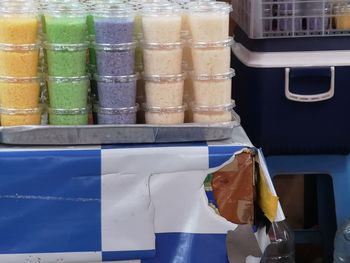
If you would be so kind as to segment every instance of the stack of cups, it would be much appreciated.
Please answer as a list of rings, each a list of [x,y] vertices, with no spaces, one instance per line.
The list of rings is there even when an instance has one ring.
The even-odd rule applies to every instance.
[[[95,31],[94,16],[94,12],[97,6],[103,4],[119,4],[123,3],[123,0],[89,0],[84,3],[89,11],[87,18],[87,27],[88,31],[89,39],[92,44],[91,46],[90,44],[89,50],[88,63],[89,71],[92,77],[90,78],[91,86],[91,102],[94,104],[98,102],[97,84],[96,83],[95,79],[93,77],[96,72],[96,52],[93,44],[95,40]]]
[[[192,3],[188,5],[188,21],[192,38],[191,45],[191,50],[193,69],[191,76],[193,87],[192,93],[193,98],[192,109],[194,122],[204,123],[227,122],[232,121],[232,112],[233,104],[231,99],[232,81],[234,74],[234,70],[230,68],[230,58],[232,42],[232,38],[229,38],[229,14],[231,11],[231,5],[220,2],[207,2],[205,3]]]
[[[47,81],[50,107],[49,110],[49,123],[52,125],[84,125],[88,124],[88,117],[90,109],[88,102],[89,79],[86,68],[86,57],[88,45],[87,38],[87,28],[86,24],[87,14],[86,9],[81,5],[76,3],[72,4],[49,4],[44,12],[45,51],[47,58]]]
[[[0,88],[1,124],[5,126],[30,125],[38,125],[41,121],[41,111],[39,107],[40,79],[38,76],[39,56],[39,51],[40,47],[38,44],[39,36],[38,31],[39,27],[38,10],[33,2],[13,1],[2,1],[0,4]]]
[[[144,74],[146,102],[143,106],[145,113],[145,119],[147,124],[180,124],[184,122],[184,115],[186,108],[183,104],[184,81],[185,75],[182,70],[183,44],[181,41],[182,15],[181,10],[174,4],[153,4],[145,5],[142,11]]]
[[[135,13],[132,6],[124,4],[101,4],[96,6],[94,13],[95,41],[94,46],[96,54],[97,73],[93,76],[97,83],[99,103],[94,107],[97,115],[98,124],[106,124],[110,125],[117,124],[135,124],[138,107],[136,103],[136,83],[139,75],[135,73],[135,48],[134,35]]]

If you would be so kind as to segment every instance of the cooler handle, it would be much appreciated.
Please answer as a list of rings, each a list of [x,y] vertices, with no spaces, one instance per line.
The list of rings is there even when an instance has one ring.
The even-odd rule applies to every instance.
[[[290,73],[291,69],[289,68],[285,68],[285,94],[286,98],[292,101],[303,102],[315,102],[324,101],[330,99],[334,96],[335,88],[335,67],[330,67],[330,88],[328,92],[318,94],[306,95],[299,94],[293,93],[290,90]]]

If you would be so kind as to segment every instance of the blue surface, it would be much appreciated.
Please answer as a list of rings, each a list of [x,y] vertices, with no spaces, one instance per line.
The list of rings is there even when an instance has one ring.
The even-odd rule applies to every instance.
[[[43,151],[27,152],[0,152],[0,236],[0,253],[7,254],[49,252],[72,252],[97,251],[101,250],[101,213],[100,209],[101,187],[100,173],[101,169],[100,151],[57,151],[47,152]]]
[[[254,68],[245,66],[237,57],[233,56],[232,65],[236,72],[236,76],[233,80],[233,97],[237,102],[236,110],[241,117],[242,125],[255,146],[263,149],[265,155],[298,154],[348,154],[350,150],[350,121],[344,121],[344,111],[349,105],[350,90],[346,85],[349,81],[350,67],[335,67],[335,96],[327,101],[307,103],[291,101],[286,98],[284,89],[285,83],[285,68]],[[325,74],[324,69],[318,70],[305,70],[304,74],[300,73],[300,69],[293,69],[290,81],[292,91],[304,94],[315,94],[329,90],[330,84],[329,75]]]
[[[275,156],[267,157],[266,160],[271,176],[290,174],[302,174],[306,177],[309,175],[317,175],[316,180],[317,205],[318,215],[318,228],[299,231],[295,231],[296,243],[302,244],[305,243],[321,243],[323,246],[323,258],[325,262],[332,262],[334,240],[336,229],[336,225],[341,226],[350,216],[350,155],[293,155],[285,156]],[[334,191],[334,202],[330,195]],[[335,212],[337,224],[334,218],[334,211]],[[330,175],[331,179],[324,175]]]
[[[102,260],[105,261],[127,260],[128,260],[144,258],[153,258],[156,254],[156,250],[145,250],[143,251],[128,251],[122,252],[124,251],[110,252],[102,252]]]
[[[248,147],[238,146],[209,146],[208,148],[209,154],[209,168],[214,168],[220,166],[229,160],[236,152],[246,148]]]
[[[272,177],[282,174],[328,174],[332,177],[336,210],[336,214],[338,225],[342,224],[346,219],[350,218],[350,155],[346,156],[344,155],[292,155],[288,156],[275,156],[267,157],[266,160],[269,171]]]
[[[96,150],[63,150],[41,151],[0,151],[0,158],[0,254],[15,254],[89,252],[101,253],[104,261],[139,259],[151,258],[142,262],[149,263],[214,263],[228,263],[226,249],[226,234],[200,234],[172,233],[156,234],[156,250],[138,251],[102,251],[101,218],[101,149]],[[211,168],[218,166],[230,159],[234,153],[246,147],[224,146],[208,146],[204,143],[194,143],[196,144],[146,145],[149,147],[182,146],[189,146],[208,147]],[[134,147],[144,147],[144,145],[134,145]],[[111,146],[106,149],[115,148]]]
[[[226,247],[226,234],[200,234],[178,233],[163,233],[156,235],[156,257],[152,259],[142,260],[142,263],[228,263]]]

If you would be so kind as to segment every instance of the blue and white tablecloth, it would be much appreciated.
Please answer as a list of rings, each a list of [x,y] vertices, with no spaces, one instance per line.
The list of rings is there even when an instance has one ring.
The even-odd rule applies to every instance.
[[[204,191],[203,182],[207,175],[232,161],[236,153],[252,146],[241,128],[236,128],[233,135],[233,140],[219,143],[213,143],[142,145],[121,145],[97,147],[48,147],[32,148],[4,147],[0,148],[0,262],[13,263],[40,263],[120,261],[150,263],[186,263],[227,263],[226,238],[227,231],[234,230],[236,226],[213,212],[208,206],[208,201]],[[267,181],[272,192],[275,192],[271,182],[267,175]]]

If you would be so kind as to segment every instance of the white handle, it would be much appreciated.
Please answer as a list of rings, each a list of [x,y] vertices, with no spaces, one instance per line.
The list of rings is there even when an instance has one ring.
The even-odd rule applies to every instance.
[[[292,101],[305,102],[315,102],[324,101],[330,99],[334,96],[335,88],[335,67],[330,67],[331,75],[330,87],[329,91],[328,91],[324,93],[309,95],[304,95],[293,93],[290,90],[290,68],[286,68],[285,71],[285,94],[286,98]]]

